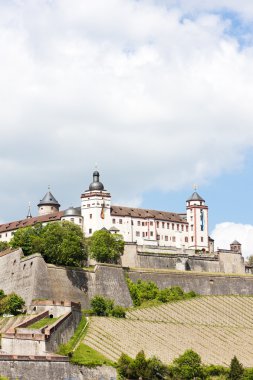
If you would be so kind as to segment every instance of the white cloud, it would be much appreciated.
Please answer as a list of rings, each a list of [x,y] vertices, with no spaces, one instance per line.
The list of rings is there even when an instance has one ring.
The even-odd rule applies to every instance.
[[[13,197],[15,208],[19,203],[16,197],[19,188],[32,197],[42,191],[50,183],[60,190],[62,199],[75,190],[79,194],[82,186],[86,186],[95,162],[99,163],[106,184],[118,199],[141,199],[142,192],[156,188],[165,190],[176,189],[196,182],[200,184],[211,180],[225,170],[231,170],[243,164],[244,152],[253,145],[252,113],[253,93],[253,51],[251,47],[240,48],[237,40],[226,33],[228,23],[221,15],[211,13],[207,2],[192,1],[186,2],[167,2],[167,8],[154,1],[143,2],[116,0],[84,2],[80,0],[71,3],[65,0],[38,2],[28,1],[14,3],[9,7],[0,3],[0,105],[0,169],[3,178],[9,178],[1,185],[0,210],[6,210],[3,193]],[[193,18],[187,18],[186,3],[198,11]],[[236,2],[230,2],[232,8],[236,10]],[[245,2],[245,9],[250,8],[250,2]]]
[[[211,234],[212,238],[214,238],[215,242],[215,247],[218,248],[230,249],[229,244],[235,240],[239,241],[242,245],[242,252],[244,257],[249,257],[247,256],[253,255],[253,225],[246,224],[242,224],[230,222],[226,222],[217,224]]]

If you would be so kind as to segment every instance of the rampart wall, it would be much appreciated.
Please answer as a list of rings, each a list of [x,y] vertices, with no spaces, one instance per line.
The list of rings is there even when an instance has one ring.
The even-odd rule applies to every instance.
[[[15,359],[10,356],[6,356],[4,360],[2,356],[0,359],[0,374],[10,379],[29,380],[39,380],[37,379],[50,380],[68,379],[75,380],[96,380],[100,379],[107,380],[116,380],[116,369],[112,367],[102,366],[100,367],[90,368],[82,366],[73,365],[67,361],[60,361],[60,359],[54,358],[34,358],[34,359],[22,357]]]
[[[162,289],[166,287],[179,286],[187,292],[192,290],[200,294],[205,295],[253,295],[253,275],[233,275],[215,274],[201,273],[183,272],[157,271],[129,270],[128,274],[131,280],[135,282],[139,279],[147,281],[153,281]]]

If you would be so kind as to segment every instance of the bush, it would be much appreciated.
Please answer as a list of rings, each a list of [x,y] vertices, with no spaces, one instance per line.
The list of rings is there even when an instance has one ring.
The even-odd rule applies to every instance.
[[[118,372],[121,378],[125,379],[129,379],[136,380],[141,378],[144,380],[156,380],[167,379],[168,374],[168,370],[167,366],[162,363],[158,358],[154,357],[150,358],[151,359],[146,359],[144,352],[142,350],[137,354],[135,359],[130,358],[128,355],[122,354],[118,361],[117,366]]]
[[[131,279],[127,278],[127,282],[131,297],[133,301],[134,306],[139,306],[143,304],[148,305],[150,301],[157,301],[156,303],[162,302],[163,303],[169,302],[196,297],[196,293],[192,291],[188,293],[184,293],[184,292],[180,287],[176,286],[159,290],[158,286],[154,282],[150,281],[149,282],[138,280],[135,284]]]
[[[0,252],[5,250],[5,249],[9,248],[9,244],[6,242],[0,242]]]
[[[121,318],[125,318],[126,315],[125,308],[121,306],[117,305],[112,309],[111,315],[114,317]]]
[[[91,303],[92,313],[98,316],[113,316],[119,318],[125,318],[125,309],[121,306],[118,305],[114,306],[114,301],[101,296],[96,296],[92,298]]]
[[[191,380],[196,378],[197,379],[204,379],[205,377],[203,368],[201,364],[201,359],[199,355],[195,352],[192,350],[188,350],[183,354],[173,361],[173,375],[176,379]]]
[[[25,302],[21,297],[14,293],[12,293],[9,295],[5,295],[3,291],[4,290],[0,290],[0,314],[11,314],[16,315],[22,312],[22,310],[25,304]]]

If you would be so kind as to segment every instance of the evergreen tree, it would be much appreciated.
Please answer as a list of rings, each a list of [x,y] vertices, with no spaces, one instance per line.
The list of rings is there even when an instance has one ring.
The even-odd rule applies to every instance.
[[[229,379],[234,380],[238,380],[242,379],[244,371],[242,364],[239,362],[236,356],[235,355],[231,361],[230,366],[230,368]]]

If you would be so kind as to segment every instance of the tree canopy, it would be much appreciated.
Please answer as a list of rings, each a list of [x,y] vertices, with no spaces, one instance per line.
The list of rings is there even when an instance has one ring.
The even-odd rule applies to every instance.
[[[13,248],[21,247],[25,255],[29,255],[37,252],[41,253],[46,262],[57,265],[74,266],[81,266],[87,257],[87,252],[85,240],[81,228],[70,222],[64,221],[62,222],[56,222],[50,223],[45,226],[38,224],[33,227],[28,227],[17,230],[10,242],[10,246]]]
[[[90,256],[99,262],[106,263],[117,263],[124,250],[124,241],[122,236],[118,234],[112,234],[106,230],[100,230],[95,232],[94,232],[90,239],[89,244],[89,250]]]

